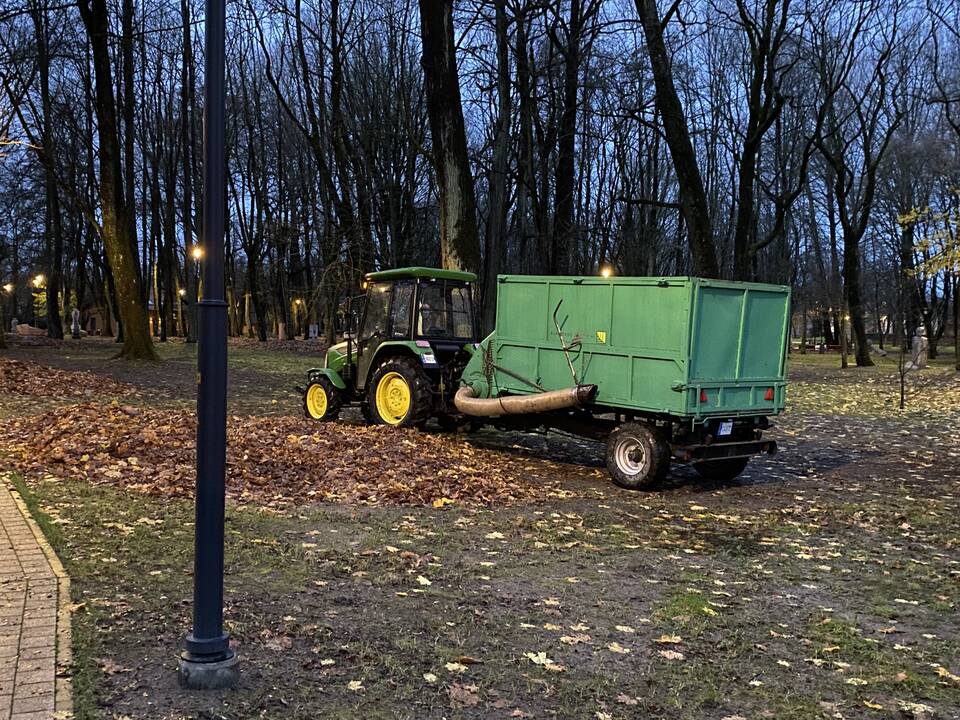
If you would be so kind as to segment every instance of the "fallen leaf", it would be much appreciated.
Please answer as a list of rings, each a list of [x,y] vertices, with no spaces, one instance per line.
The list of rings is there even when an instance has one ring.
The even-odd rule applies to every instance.
[[[659,655],[663,657],[668,660],[675,661],[683,660],[685,657],[683,653],[672,650],[658,650]]]
[[[453,683],[448,691],[449,696],[452,702],[456,705],[471,707],[477,705],[480,700],[478,693],[477,695],[478,686],[474,685],[461,685],[457,683]]]

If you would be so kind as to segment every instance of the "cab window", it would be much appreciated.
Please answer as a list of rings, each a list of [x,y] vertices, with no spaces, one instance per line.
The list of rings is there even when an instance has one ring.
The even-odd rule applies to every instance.
[[[410,333],[412,303],[413,299],[414,283],[410,281],[402,281],[395,284],[393,292],[393,303],[391,309],[391,331],[393,337],[409,337]]]
[[[385,335],[390,301],[392,284],[386,282],[371,284],[367,291],[366,308],[362,325],[359,335],[359,341],[365,341],[378,334]]]
[[[470,287],[466,285],[443,282],[425,282],[420,284],[419,307],[417,322],[417,331],[419,336],[429,338],[471,338],[473,334],[473,317]]]

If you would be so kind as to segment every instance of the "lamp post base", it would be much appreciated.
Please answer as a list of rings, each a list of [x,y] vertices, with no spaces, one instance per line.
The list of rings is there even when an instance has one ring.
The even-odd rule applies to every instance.
[[[227,658],[217,661],[211,662],[200,661],[186,652],[180,656],[178,671],[179,683],[182,688],[196,690],[210,690],[231,688],[239,678],[239,660],[235,652],[231,650]]]

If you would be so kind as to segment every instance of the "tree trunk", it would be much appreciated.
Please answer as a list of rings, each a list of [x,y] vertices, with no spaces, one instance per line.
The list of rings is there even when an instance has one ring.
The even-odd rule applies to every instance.
[[[37,62],[40,85],[42,113],[41,143],[43,147],[43,161],[46,204],[44,218],[44,231],[47,266],[46,302],[47,320],[47,333],[50,338],[60,339],[64,336],[60,309],[60,297],[62,289],[63,237],[59,197],[54,166],[56,154],[52,129],[52,111],[49,84],[49,71],[50,61],[47,11],[43,6],[32,13],[35,27],[37,44]]]
[[[656,0],[634,0],[643,28],[655,83],[655,102],[662,118],[666,140],[673,160],[679,184],[679,201],[687,228],[694,273],[700,277],[719,278],[719,267],[716,258],[712,226],[704,187],[683,109],[674,84]]]
[[[183,31],[182,50],[180,112],[181,154],[183,173],[183,185],[182,212],[184,247],[185,296],[186,312],[184,316],[186,328],[186,342],[194,344],[197,340],[197,328],[198,324],[197,309],[198,294],[195,263],[191,251],[194,240],[193,221],[193,135],[192,114],[194,102],[194,85],[192,43],[189,6],[188,0],[181,0],[181,11]]]
[[[570,272],[570,253],[574,243],[574,196],[575,174],[575,148],[580,59],[580,45],[582,26],[582,0],[571,0],[569,21],[567,27],[568,38],[564,54],[563,89],[562,109],[558,131],[557,162],[555,185],[555,205],[554,228],[549,268],[550,273],[563,275]]]
[[[440,205],[440,241],[442,266],[446,268],[478,271],[480,263],[480,251],[476,220],[476,202],[469,162],[456,61],[451,0],[419,0],[423,52],[422,63]]]
[[[492,165],[489,177],[489,211],[483,285],[483,332],[493,331],[495,322],[497,276],[501,268],[506,240],[507,221],[508,169],[510,146],[511,113],[512,109],[506,0],[495,0],[495,25],[497,60],[497,79],[498,115],[495,132]]]
[[[846,300],[852,328],[854,341],[856,345],[855,354],[856,363],[858,367],[870,366],[874,364],[871,358],[867,341],[862,300],[859,242],[845,236],[844,241],[844,258],[843,271]]]
[[[124,341],[120,357],[157,360],[148,329],[146,309],[141,290],[136,256],[131,254],[130,222],[125,198],[120,161],[120,148],[108,40],[109,26],[106,0],[79,0],[78,7],[91,44],[95,78],[95,106],[98,128],[100,179],[100,193],[103,241],[117,296],[119,319],[122,325]]]
[[[138,251],[135,205],[135,186],[136,174],[134,148],[135,130],[135,110],[133,32],[134,5],[132,0],[122,0],[121,15],[121,41],[122,95],[123,149],[123,165],[126,207],[127,237],[132,255],[137,259]],[[149,282],[146,268],[141,269],[140,263],[134,263],[136,270],[143,301],[147,302],[147,290]]]

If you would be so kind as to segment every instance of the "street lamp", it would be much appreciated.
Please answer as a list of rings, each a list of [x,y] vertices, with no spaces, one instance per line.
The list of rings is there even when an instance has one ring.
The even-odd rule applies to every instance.
[[[613,270],[611,266],[606,264],[601,267],[600,275],[604,278],[610,278],[613,274]]]
[[[14,285],[11,283],[5,283],[7,284],[3,285],[3,289],[7,294],[11,294],[14,290]]]
[[[191,250],[191,255],[195,261],[199,261],[203,258],[204,252],[202,247],[198,245],[194,245]]]
[[[42,274],[38,274],[33,280],[33,285],[37,288],[43,288],[45,281],[45,276]]]
[[[202,236],[208,257],[203,267],[203,297],[198,304],[198,334],[197,459],[193,626],[186,638],[179,665],[179,684],[190,689],[211,689],[229,687],[235,683],[239,675],[238,659],[223,628],[223,595],[227,361],[227,305],[224,298],[224,223],[225,189],[224,165],[225,125],[225,0],[206,0],[205,17],[204,162]],[[198,245],[191,250],[195,259],[202,257],[204,250]]]

